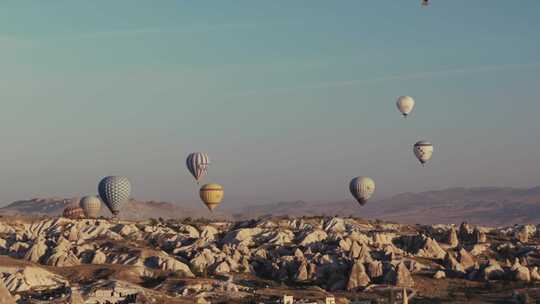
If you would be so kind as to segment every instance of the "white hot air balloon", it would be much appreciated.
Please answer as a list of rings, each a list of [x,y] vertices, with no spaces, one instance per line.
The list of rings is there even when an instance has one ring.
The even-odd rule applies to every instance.
[[[431,159],[433,152],[433,146],[430,142],[424,141],[418,141],[418,142],[414,144],[413,150],[415,155],[422,165],[423,165],[428,161]]]
[[[415,103],[414,99],[412,97],[408,96],[399,96],[396,103],[398,109],[402,114],[406,118],[412,111],[414,107]]]
[[[368,199],[371,197],[375,190],[375,183],[371,178],[367,177],[356,177],[351,180],[349,187],[351,193],[355,198],[358,202],[362,206],[366,204]]]
[[[101,209],[101,200],[99,197],[95,196],[84,196],[80,201],[80,206],[83,210],[87,218],[97,218]]]

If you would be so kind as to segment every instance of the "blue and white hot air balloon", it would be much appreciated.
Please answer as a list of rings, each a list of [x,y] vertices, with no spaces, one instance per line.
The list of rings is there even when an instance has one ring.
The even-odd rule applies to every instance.
[[[188,155],[186,161],[186,165],[191,174],[194,176],[194,177],[198,184],[202,178],[206,175],[210,161],[209,156],[205,153],[200,152],[196,152]]]
[[[120,212],[121,208],[125,201],[129,200],[131,189],[131,185],[129,181],[126,177],[118,176],[107,176],[101,180],[98,186],[98,191],[100,196],[102,200],[116,218]]]

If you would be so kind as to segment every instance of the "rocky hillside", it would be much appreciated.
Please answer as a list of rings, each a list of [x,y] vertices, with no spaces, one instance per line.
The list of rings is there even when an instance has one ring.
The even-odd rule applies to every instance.
[[[348,299],[379,299],[389,296],[395,288],[404,289],[419,303],[486,303],[487,299],[493,302],[507,303],[521,297],[536,296],[534,286],[540,283],[540,235],[536,226],[526,225],[498,228],[475,226],[464,223],[459,225],[414,226],[336,217],[272,218],[233,222],[197,221],[153,221],[149,222],[94,220],[70,220],[62,218],[32,220],[4,217],[0,223],[0,299],[5,303],[99,303],[106,301],[114,303],[134,302],[143,303],[192,303],[197,300],[215,303],[273,303],[285,293],[316,301],[333,294],[340,303],[348,303]]]

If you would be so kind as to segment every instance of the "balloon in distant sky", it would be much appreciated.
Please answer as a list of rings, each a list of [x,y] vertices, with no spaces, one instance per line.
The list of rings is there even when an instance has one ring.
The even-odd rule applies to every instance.
[[[414,99],[412,97],[406,96],[399,96],[396,103],[398,109],[402,114],[406,118],[412,111],[414,107],[415,103]]]
[[[367,177],[356,177],[351,180],[349,187],[352,194],[361,206],[365,205],[374,192],[375,188],[375,183],[371,178]]]
[[[79,219],[84,217],[84,211],[78,206],[67,206],[63,211],[63,217],[73,219]]]
[[[432,158],[433,150],[434,149],[432,144],[426,141],[418,141],[418,142],[414,144],[414,149],[413,147],[414,153],[415,155],[422,165],[423,165]]]
[[[223,193],[223,188],[221,185],[212,183],[214,184],[209,184],[203,185],[200,189],[200,198],[210,211],[211,211],[217,207],[221,202],[223,198],[224,192]]]
[[[131,185],[129,181],[126,177],[116,176],[109,176],[102,179],[98,186],[98,191],[101,198],[105,204],[113,214],[116,217],[120,212],[122,206],[124,202],[128,200],[130,195],[131,189]]]
[[[199,152],[195,152],[188,155],[186,161],[186,165],[188,169],[198,183],[204,176],[207,172],[208,166],[210,164],[210,160],[207,154]]]
[[[83,210],[87,218],[97,218],[101,209],[101,200],[99,197],[95,196],[86,196],[82,198],[80,202],[80,206]]]

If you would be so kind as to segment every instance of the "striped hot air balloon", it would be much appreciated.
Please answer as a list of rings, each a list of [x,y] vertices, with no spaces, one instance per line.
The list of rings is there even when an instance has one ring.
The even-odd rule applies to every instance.
[[[434,150],[433,146],[430,142],[426,141],[419,141],[414,144],[413,150],[415,155],[422,165],[423,165],[432,158],[433,150]]]
[[[191,174],[194,176],[194,177],[198,184],[202,178],[206,175],[208,167],[210,163],[210,159],[206,153],[199,152],[195,152],[188,155],[186,161],[186,165]]]
[[[83,210],[87,218],[97,218],[101,209],[101,200],[99,197],[95,196],[86,196],[82,198],[80,202],[80,206]]]
[[[79,219],[84,217],[84,213],[83,209],[78,206],[67,206],[63,211],[63,217],[71,219]]]
[[[357,200],[360,205],[365,205],[374,192],[375,188],[375,183],[371,178],[367,177],[355,177],[350,181],[349,188],[352,195]]]
[[[221,202],[223,198],[224,193],[223,188],[221,185],[213,183],[214,184],[207,184],[203,185],[200,189],[200,198],[210,211],[212,211],[217,207],[218,207]]]
[[[105,204],[113,214],[116,218],[120,212],[122,206],[124,202],[128,200],[130,195],[131,189],[131,185],[129,181],[126,177],[116,176],[108,176],[101,180],[98,186],[98,191],[101,198]]]

